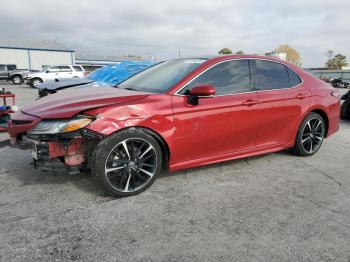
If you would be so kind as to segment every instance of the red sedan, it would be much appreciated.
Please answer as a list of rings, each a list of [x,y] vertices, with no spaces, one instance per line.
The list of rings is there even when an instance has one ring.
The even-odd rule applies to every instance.
[[[296,155],[309,156],[318,151],[324,139],[338,130],[340,109],[339,94],[334,88],[292,64],[269,57],[241,55],[232,55],[209,58],[196,58],[171,60],[160,63],[132,77],[115,87],[92,87],[67,90],[38,100],[15,114],[9,128],[13,145],[32,149],[35,167],[46,170],[66,170],[73,173],[88,169],[99,178],[108,191],[117,196],[129,196],[142,192],[152,184],[164,167],[172,171],[291,148]]]

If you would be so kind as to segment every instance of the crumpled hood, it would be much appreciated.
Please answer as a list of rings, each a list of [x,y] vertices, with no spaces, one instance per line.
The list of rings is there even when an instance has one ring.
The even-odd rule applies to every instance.
[[[68,89],[45,97],[37,100],[33,103],[22,108],[21,111],[27,114],[33,115],[45,119],[49,119],[70,118],[76,114],[86,110],[109,105],[129,102],[145,98],[151,94],[142,92],[123,89],[113,87],[101,86],[99,87],[77,88]]]

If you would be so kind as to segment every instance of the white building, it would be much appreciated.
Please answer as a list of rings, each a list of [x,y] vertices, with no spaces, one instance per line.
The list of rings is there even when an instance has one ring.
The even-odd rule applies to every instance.
[[[16,65],[18,69],[41,70],[46,66],[60,64],[60,65],[69,64],[75,64],[75,55],[74,50],[69,49],[58,43],[54,41],[46,41],[24,40],[0,40],[0,64],[7,64]]]
[[[282,53],[274,51],[266,53],[265,52],[265,56],[271,56],[279,58],[281,60],[286,61],[287,55],[286,53]]]

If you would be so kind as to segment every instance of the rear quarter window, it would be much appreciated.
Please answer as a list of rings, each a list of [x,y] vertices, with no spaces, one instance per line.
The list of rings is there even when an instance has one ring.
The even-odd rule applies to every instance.
[[[302,82],[300,77],[292,70],[289,68],[287,68],[290,82],[290,86],[293,87],[298,85]]]

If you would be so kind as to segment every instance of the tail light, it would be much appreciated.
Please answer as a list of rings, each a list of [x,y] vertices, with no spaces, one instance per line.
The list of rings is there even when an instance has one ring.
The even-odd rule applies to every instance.
[[[340,94],[339,90],[333,90],[332,92],[331,90],[331,95],[339,99],[340,99]]]

